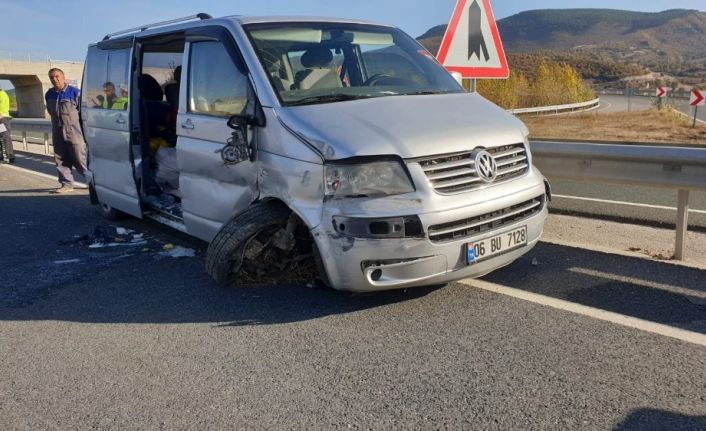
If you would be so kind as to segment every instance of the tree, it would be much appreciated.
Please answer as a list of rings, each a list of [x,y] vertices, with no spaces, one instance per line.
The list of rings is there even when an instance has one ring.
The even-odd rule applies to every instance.
[[[522,72],[511,71],[509,78],[505,80],[480,80],[477,87],[480,94],[497,104],[506,109],[513,109],[527,107],[534,107],[576,103],[590,100],[594,98],[593,91],[583,80],[577,71],[570,65],[566,63],[559,63],[543,58],[537,65],[532,75],[534,79],[530,82]]]

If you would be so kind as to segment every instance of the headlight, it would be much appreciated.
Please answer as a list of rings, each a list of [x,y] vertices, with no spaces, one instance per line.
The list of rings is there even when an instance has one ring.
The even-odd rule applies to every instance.
[[[357,164],[326,164],[325,169],[325,184],[327,197],[345,197],[380,196],[401,194],[411,192],[415,190],[409,177],[401,163],[392,161],[382,161]]]

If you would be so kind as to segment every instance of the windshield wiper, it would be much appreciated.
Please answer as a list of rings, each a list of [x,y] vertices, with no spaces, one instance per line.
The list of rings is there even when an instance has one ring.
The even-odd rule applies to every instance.
[[[369,95],[360,95],[338,94],[326,94],[328,95],[323,95],[306,97],[302,99],[286,103],[286,106],[295,106],[315,104],[322,103],[330,103],[334,102],[355,100],[368,98],[373,97]]]
[[[414,92],[402,93],[400,94],[407,95],[427,95],[444,94],[448,94],[452,92],[446,91],[433,91],[427,90],[425,91],[420,91]]]

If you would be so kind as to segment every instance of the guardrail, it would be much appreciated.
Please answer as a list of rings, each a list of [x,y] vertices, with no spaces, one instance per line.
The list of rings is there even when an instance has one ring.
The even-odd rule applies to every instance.
[[[556,114],[560,113],[580,111],[590,111],[599,107],[600,99],[596,97],[596,99],[589,101],[572,104],[557,105],[540,107],[522,108],[509,110],[507,111],[515,115],[522,114],[527,114],[534,113],[538,115],[545,113],[552,113]]]
[[[26,119],[18,118],[11,121],[11,131],[13,134],[13,139],[21,140],[25,151],[28,149],[28,141],[38,141],[44,144],[45,154],[50,155],[49,148],[49,136],[52,131],[51,121],[47,119],[39,119],[35,118],[31,119]],[[31,133],[41,134],[43,138],[39,138],[28,136],[28,132]],[[16,135],[15,132],[21,132],[21,135]]]
[[[65,64],[77,64],[82,63],[81,61],[52,59],[47,53],[29,52],[0,51],[0,61],[39,63],[43,63],[52,64],[56,63]]]
[[[532,141],[531,147],[533,162],[549,179],[556,178],[591,182],[624,184],[660,188],[670,188],[678,191],[675,250],[675,258],[683,261],[688,221],[689,191],[706,191],[706,150],[695,148],[654,146],[620,144]]]

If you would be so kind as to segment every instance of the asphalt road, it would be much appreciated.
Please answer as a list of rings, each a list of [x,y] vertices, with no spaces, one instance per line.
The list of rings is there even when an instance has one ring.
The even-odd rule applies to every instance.
[[[609,95],[599,94],[600,100],[600,106],[596,112],[604,112],[608,113],[615,112],[621,112],[647,110],[654,106],[655,97],[634,96],[629,98],[621,95]],[[693,118],[694,113],[693,109],[689,104],[689,99],[664,99],[664,103],[673,104],[681,112]],[[700,107],[697,113],[697,119],[706,121],[706,107]]]
[[[613,95],[607,95],[599,94],[600,101],[600,105],[596,112],[601,112],[610,113],[647,110],[653,106],[651,99],[646,97],[633,97],[629,98],[625,96]]]
[[[544,242],[519,261],[477,282],[356,296],[295,282],[225,289],[215,286],[203,272],[204,244],[152,223],[130,219],[115,225],[102,220],[82,190],[70,196],[49,194],[55,181],[0,165],[0,259],[3,263],[0,301],[0,429],[523,429],[704,430],[706,421],[706,269]],[[493,291],[493,285],[598,311],[594,317]],[[139,244],[90,248],[97,238],[109,243],[113,235]],[[685,332],[686,338],[658,335],[643,322]],[[195,250],[195,257],[175,258],[163,253],[174,246]],[[600,316],[601,311],[622,316],[615,323]],[[565,225],[569,236],[576,225]],[[132,230],[118,233],[116,226]],[[637,329],[627,323],[642,322]]]

